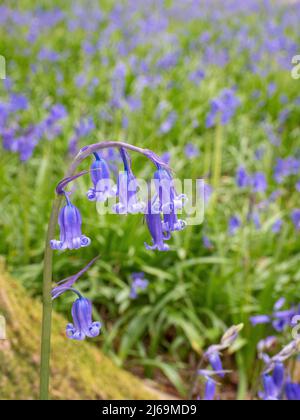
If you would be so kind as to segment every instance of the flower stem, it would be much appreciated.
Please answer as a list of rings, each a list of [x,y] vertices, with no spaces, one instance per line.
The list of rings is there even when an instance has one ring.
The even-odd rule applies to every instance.
[[[40,400],[48,400],[50,368],[51,331],[52,317],[52,300],[51,296],[52,284],[52,272],[53,252],[50,246],[50,240],[54,237],[58,215],[62,199],[59,195],[54,201],[49,224],[46,241],[44,264],[43,289],[43,315],[42,324],[41,347],[40,385]]]

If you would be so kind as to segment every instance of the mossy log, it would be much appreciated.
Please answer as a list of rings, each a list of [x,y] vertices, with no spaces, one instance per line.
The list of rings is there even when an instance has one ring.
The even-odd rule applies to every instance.
[[[82,400],[89,399],[159,399],[160,395],[146,386],[143,381],[117,367],[94,346],[86,342],[76,342],[67,339],[64,334],[66,322],[62,316],[54,314],[53,319],[52,342],[51,379],[50,395],[52,399]],[[0,340],[0,400],[33,399],[38,399],[39,377],[39,363],[40,331],[42,310],[40,302],[29,297],[19,283],[3,272],[0,266],[0,314],[6,318],[6,340]]]

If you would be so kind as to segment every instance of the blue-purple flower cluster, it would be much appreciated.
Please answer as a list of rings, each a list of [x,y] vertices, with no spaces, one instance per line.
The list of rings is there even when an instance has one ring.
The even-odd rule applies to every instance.
[[[208,362],[209,366],[205,369],[199,369],[197,374],[201,377],[205,379],[205,389],[203,399],[210,401],[215,399],[216,395],[217,387],[218,383],[215,377],[224,378],[229,371],[224,371],[221,358],[223,352],[228,349],[231,348],[237,339],[241,330],[243,329],[243,324],[233,326],[226,331],[221,340],[219,344],[213,345],[208,348],[204,355],[203,361]]]
[[[105,202],[111,197],[116,197],[118,202],[113,207],[113,211],[117,214],[121,215],[134,214],[144,214],[152,239],[152,245],[144,244],[148,250],[168,251],[169,247],[166,243],[171,237],[172,232],[183,230],[186,225],[185,221],[178,219],[178,211],[181,211],[187,198],[184,194],[177,195],[175,188],[173,179],[169,170],[160,166],[157,162],[157,169],[154,175],[153,181],[155,188],[154,196],[149,198],[148,204],[144,203],[139,197],[139,185],[137,180],[133,173],[131,165],[131,160],[127,152],[124,148],[120,148],[120,153],[123,164],[123,171],[118,174],[117,186],[114,185],[111,175],[108,162],[98,153],[94,153],[95,159],[90,169],[92,185],[87,194],[87,198],[91,201]],[[79,210],[71,202],[66,193],[66,204],[61,210],[59,218],[60,236],[60,240],[51,240],[51,248],[57,250],[76,249],[90,245],[90,239],[83,235],[81,229],[82,221]]]
[[[250,320],[253,326],[264,324],[271,324],[277,332],[282,332],[286,330],[286,328],[292,328],[293,324],[292,322],[295,317],[300,314],[300,305],[292,307],[288,309],[283,309],[286,302],[285,298],[280,298],[275,304],[273,309],[273,313],[270,315],[261,315],[251,316]]]
[[[151,190],[147,190],[148,200],[146,205],[139,197],[139,184],[133,172],[131,158],[125,147],[118,147],[123,165],[123,171],[119,173],[116,186],[112,183],[111,173],[108,161],[97,151],[93,151],[94,161],[90,168],[92,186],[86,194],[89,201],[106,202],[110,197],[115,197],[118,202],[112,208],[115,214],[121,215],[134,214],[143,214],[146,220],[152,240],[152,245],[144,244],[147,250],[169,251],[170,247],[165,243],[170,239],[173,232],[183,230],[186,225],[185,221],[178,219],[177,212],[183,208],[186,198],[184,194],[178,195],[176,192],[173,179],[170,171],[151,151],[147,151],[156,167],[153,179],[155,193],[152,197]],[[58,221],[60,232],[60,240],[51,240],[50,245],[53,250],[71,250],[89,246],[91,241],[88,237],[82,234],[82,219],[79,210],[70,200],[70,196],[61,185],[65,183],[67,184],[79,176],[75,175],[62,181],[59,185],[62,189],[56,189],[60,194],[64,194],[66,203],[60,210]],[[79,298],[73,306],[72,312],[74,323],[67,328],[67,337],[77,339],[82,339],[86,336],[90,337],[101,331],[96,324],[91,324],[91,310],[89,301],[79,294]],[[130,295],[132,299],[136,298],[139,291],[147,289],[148,283],[143,274],[134,274]],[[78,276],[78,274],[61,282],[53,291],[54,299],[67,290],[77,291],[72,287]],[[82,324],[85,319],[89,320],[83,328]],[[86,329],[88,324],[91,328],[90,332]],[[85,268],[79,275],[83,274],[86,270]]]
[[[0,135],[2,138],[3,148],[8,151],[18,154],[21,161],[25,162],[31,158],[36,147],[42,139],[51,141],[61,133],[61,126],[60,122],[68,115],[64,106],[60,104],[56,104],[48,109],[47,116],[40,122],[36,124],[32,124],[24,128],[22,124],[19,121],[20,113],[25,111],[28,107],[28,103],[26,98],[22,96],[14,94],[10,94],[10,102],[0,105]]]
[[[269,336],[258,343],[257,348],[259,359],[263,361],[264,365],[264,370],[262,376],[262,382],[263,390],[259,392],[259,398],[263,400],[300,400],[300,384],[293,381],[293,369],[286,363],[291,359],[295,359],[300,351],[300,342],[299,338],[295,338],[278,353],[273,356],[270,356],[278,346],[278,342],[282,341],[284,331],[293,331],[293,327],[297,327],[295,320],[300,318],[300,306],[287,309],[283,309],[286,302],[285,298],[281,298],[275,303],[272,315],[258,315],[250,318],[252,325],[271,324],[275,331],[280,334],[280,340],[275,336]]]

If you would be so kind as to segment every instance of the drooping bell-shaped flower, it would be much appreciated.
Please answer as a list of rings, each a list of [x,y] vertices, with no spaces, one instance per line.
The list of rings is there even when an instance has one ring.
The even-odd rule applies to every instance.
[[[300,384],[292,383],[293,382],[288,382],[285,387],[285,391],[286,395],[288,401],[300,401]]]
[[[264,389],[263,398],[265,400],[278,400],[278,390],[276,385],[275,385],[273,377],[267,374],[263,375],[263,385]]]
[[[130,159],[128,155],[125,150],[121,148],[120,151],[121,157],[123,161],[124,167],[124,172],[119,173],[118,180],[118,184],[117,193],[119,201],[116,205],[113,206],[113,210],[118,214],[135,214],[143,212],[145,208],[145,203],[141,202],[138,197],[138,192],[139,188],[138,183],[132,171]]]
[[[148,208],[148,212],[145,216],[146,222],[150,233],[152,237],[153,246],[151,246],[146,243],[145,244],[146,249],[150,250],[169,251],[169,246],[164,242],[170,239],[171,236],[170,233],[165,233],[163,230],[163,225],[160,213],[158,212],[154,212],[150,202]]]
[[[109,167],[105,159],[102,158],[98,153],[94,153],[95,159],[90,169],[93,186],[87,193],[87,198],[91,201],[95,201],[102,202],[106,201],[110,197],[116,196],[116,190],[113,185],[112,181],[110,178],[110,172]]]
[[[275,367],[273,373],[273,380],[279,392],[280,391],[281,391],[283,387],[284,384],[285,374],[284,364],[279,362],[275,364]]]
[[[223,368],[221,358],[219,353],[217,352],[213,352],[207,356],[210,364],[214,371],[219,372],[218,375],[218,376],[223,377],[226,375],[223,372]]]
[[[176,231],[180,231],[184,229],[187,225],[187,224],[184,220],[180,219],[178,219],[177,215],[174,209],[170,211],[170,212],[163,215],[163,220],[164,218],[163,225],[163,230],[164,232],[168,232],[170,233]]]
[[[92,306],[91,301],[81,296],[73,303],[72,310],[73,324],[68,324],[66,328],[66,333],[68,338],[76,340],[84,340],[86,337],[93,338],[100,334],[101,324],[100,322],[92,322]]]
[[[165,169],[158,167],[158,169],[154,175],[154,182],[157,195],[156,199],[154,201],[153,207],[155,211],[160,211],[165,214],[165,213],[169,213],[178,209],[182,209],[187,198],[184,194],[177,195],[175,188],[173,179],[169,172]]]
[[[208,377],[205,386],[204,400],[206,401],[210,401],[214,400],[216,391],[216,383],[213,379],[209,378]]]
[[[66,195],[67,204],[62,208],[60,212],[58,221],[60,229],[60,240],[51,240],[50,244],[51,248],[55,250],[76,249],[89,246],[91,242],[89,238],[83,235],[81,229],[82,221],[80,213],[78,209],[72,204]]]
[[[132,281],[131,285],[130,296],[131,299],[136,299],[138,296],[139,292],[144,290],[147,289],[148,285],[149,285],[149,281],[145,278],[145,274],[143,273],[133,273],[131,277],[132,277]]]

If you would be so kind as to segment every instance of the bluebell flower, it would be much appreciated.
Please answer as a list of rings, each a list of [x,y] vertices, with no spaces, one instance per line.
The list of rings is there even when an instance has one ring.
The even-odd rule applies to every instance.
[[[180,231],[184,229],[187,225],[187,224],[184,220],[180,219],[178,219],[175,209],[174,208],[171,210],[163,214],[163,231],[166,232],[170,233],[176,231]]]
[[[216,383],[213,379],[209,378],[207,378],[205,386],[204,399],[206,401],[210,401],[214,400],[216,392]]]
[[[236,174],[236,183],[239,188],[244,188],[248,186],[249,186],[249,182],[250,180],[249,176],[247,172],[243,166],[240,166],[237,171]]]
[[[23,110],[26,110],[28,107],[28,101],[26,97],[25,96],[13,93],[10,97],[10,105],[9,103],[10,112],[15,112]]]
[[[132,171],[131,166],[130,158],[125,150],[121,148],[120,151],[124,166],[124,172],[119,173],[118,179],[117,194],[119,201],[116,205],[113,206],[113,210],[118,214],[129,214],[127,213],[135,214],[143,212],[145,208],[145,203],[139,200],[138,195],[139,188],[138,183]]]
[[[211,241],[207,235],[203,235],[202,239],[203,245],[206,249],[211,250],[213,249],[213,245]]]
[[[91,241],[89,238],[83,235],[81,229],[82,221],[81,216],[79,211],[71,202],[67,196],[66,197],[67,204],[62,208],[60,212],[58,221],[60,229],[60,240],[51,240],[50,244],[52,249],[57,250],[73,249],[77,249],[81,247],[86,247],[90,245]]]
[[[266,374],[264,375],[263,376],[263,383],[264,391],[262,395],[263,399],[266,400],[278,400],[279,396],[278,395],[278,390],[271,375]]]
[[[169,165],[171,160],[171,156],[170,152],[165,152],[161,157],[162,161],[166,164]]]
[[[291,217],[293,222],[296,229],[296,230],[300,231],[300,209],[294,209],[292,212]]]
[[[213,189],[211,185],[210,185],[206,182],[201,182],[199,186],[199,194],[205,205],[208,206],[209,203],[213,193]]]
[[[226,375],[222,372],[223,370],[223,368],[221,359],[220,354],[216,351],[207,355],[207,357],[211,366],[214,371],[219,372],[218,375],[218,376],[223,377]]]
[[[224,89],[219,96],[211,101],[211,109],[206,119],[206,127],[208,128],[212,127],[216,124],[219,118],[221,125],[226,125],[230,120],[233,116],[235,114],[236,110],[240,104],[240,102],[236,96],[233,89]]]
[[[277,90],[277,86],[274,82],[270,82],[272,83],[269,83],[268,88],[268,94],[269,96],[273,96],[273,95],[276,91]]]
[[[177,195],[174,184],[174,182],[169,172],[165,169],[159,167],[154,176],[154,180],[155,188],[158,196],[154,199],[153,206],[154,211],[157,212],[169,213],[177,210],[178,209],[182,209],[187,198],[184,194]]]
[[[236,216],[232,216],[229,221],[229,234],[231,235],[235,235],[238,230],[241,226],[241,220]]]
[[[269,323],[271,321],[271,317],[266,315],[256,315],[258,316],[254,316],[250,317],[250,321],[253,326]]]
[[[273,373],[273,379],[274,383],[277,388],[279,393],[280,393],[283,388],[285,379],[285,369],[283,363],[279,363],[279,362],[275,364],[275,365]]]
[[[47,124],[49,125],[54,123],[58,121],[67,117],[67,112],[65,107],[61,104],[56,104],[51,107],[48,119],[47,120]]]
[[[177,113],[173,111],[167,116],[166,120],[162,123],[160,127],[160,131],[162,134],[166,134],[169,132],[170,132],[177,120]]]
[[[68,338],[75,340],[84,340],[86,337],[93,338],[100,334],[101,324],[100,322],[92,322],[92,306],[91,301],[81,296],[73,303],[72,310],[73,324],[68,324],[66,328],[66,333]]]
[[[145,278],[145,274],[143,273],[133,273],[132,276],[132,282],[130,292],[130,298],[132,299],[136,299],[138,296],[138,292],[146,290],[150,282],[146,279]]]
[[[54,300],[64,293],[70,291],[76,294],[78,298],[72,305],[72,310],[73,324],[68,324],[66,328],[66,333],[68,338],[76,340],[84,340],[86,336],[92,338],[99,335],[101,326],[100,322],[92,322],[92,305],[90,301],[82,296],[80,292],[72,287],[77,280],[91,267],[99,257],[96,257],[91,261],[80,271],[76,274],[59,282],[56,287],[53,288],[52,293],[52,299]]]
[[[258,148],[257,148],[254,153],[254,155],[255,159],[259,161],[263,159],[261,158],[263,158],[265,153],[265,149],[262,147]]]
[[[272,229],[271,227],[273,233],[279,233],[281,231],[283,224],[283,223],[282,219],[279,219],[272,225]]]
[[[185,154],[188,159],[192,159],[199,156],[199,148],[195,145],[191,143],[188,143],[185,147]]]
[[[148,211],[145,217],[146,222],[150,233],[152,238],[153,245],[151,246],[146,243],[145,242],[145,246],[147,250],[151,250],[168,251],[170,247],[164,242],[171,238],[171,235],[168,231],[167,233],[163,231],[163,225],[160,212],[154,212],[151,204],[149,201],[148,207]]]
[[[259,230],[261,229],[260,215],[259,214],[257,211],[253,211],[250,216],[253,222],[256,229]]]
[[[115,196],[117,191],[114,187],[111,179],[110,178],[110,172],[109,167],[105,159],[103,159],[98,153],[94,153],[95,160],[91,166],[90,170],[91,178],[93,185],[94,186],[88,190],[87,196],[90,201],[95,201],[102,202],[106,201],[110,197]]]
[[[290,156],[285,159],[278,159],[274,168],[274,177],[276,181],[276,182],[281,183],[288,177],[292,175],[296,175],[299,174],[300,170],[300,161],[294,157]]]
[[[288,382],[285,387],[285,391],[287,399],[287,400],[292,401],[300,401],[300,384],[292,383],[293,382]]]
[[[200,82],[205,78],[205,72],[203,70],[199,69],[197,69],[197,70],[191,73],[190,72],[189,79],[191,81],[198,86],[199,86]]]
[[[258,172],[254,174],[251,179],[252,189],[253,187],[253,192],[257,192],[257,193],[261,192],[265,192],[267,188],[267,183],[265,174],[261,172]]]
[[[95,128],[95,124],[93,118],[91,117],[87,118],[85,118],[81,119],[75,129],[76,133],[76,136],[79,137],[79,138],[88,136]]]
[[[250,320],[253,326],[261,324],[265,324],[272,323],[273,328],[277,331],[280,332],[284,331],[285,328],[291,326],[292,318],[300,312],[300,308],[293,307],[287,310],[281,310],[285,303],[285,299],[281,298],[276,302],[274,306],[272,315],[259,315],[251,317]]]

